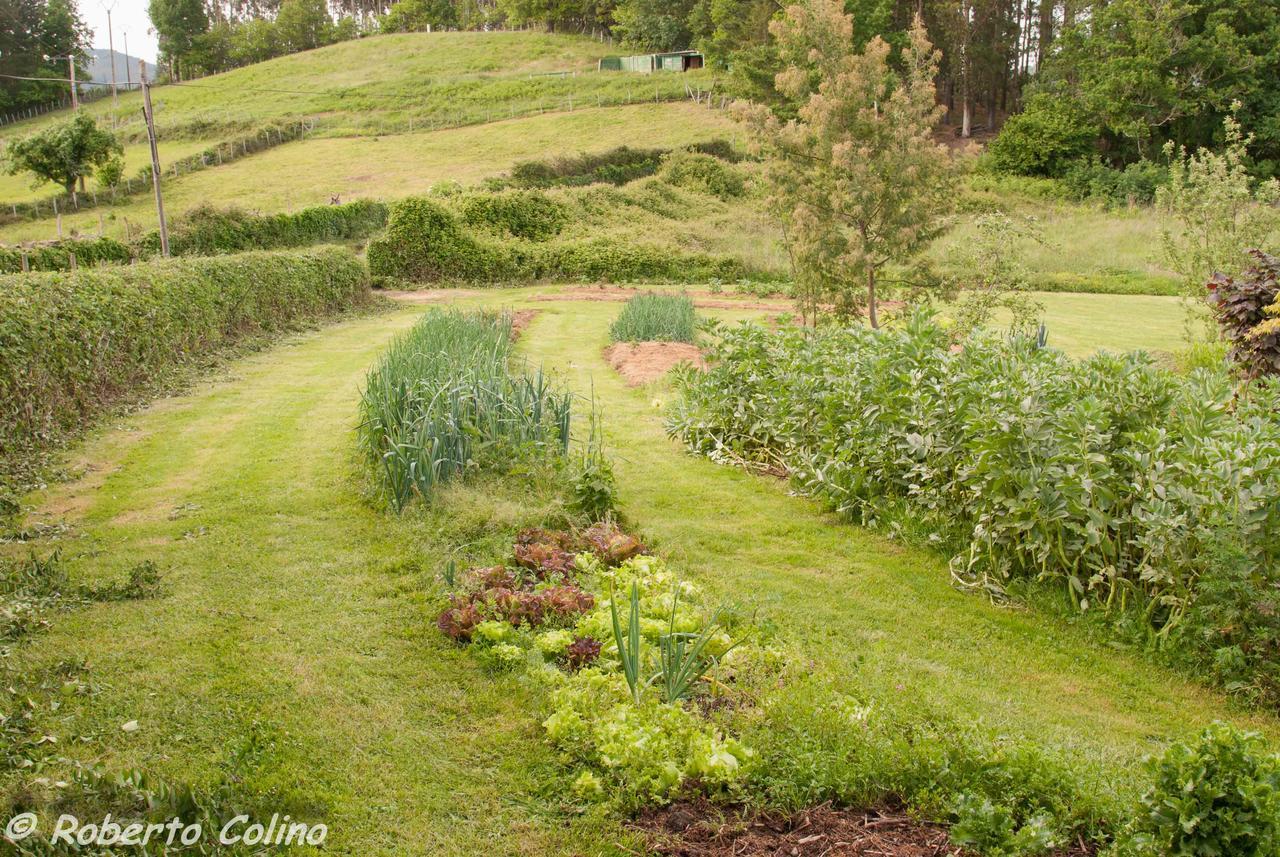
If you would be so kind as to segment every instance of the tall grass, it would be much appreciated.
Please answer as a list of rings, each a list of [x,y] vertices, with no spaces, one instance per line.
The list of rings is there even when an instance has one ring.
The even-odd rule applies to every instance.
[[[696,335],[697,320],[692,300],[686,295],[646,293],[637,296],[628,301],[610,329],[610,337],[614,342],[667,341],[692,343]]]
[[[383,491],[393,507],[400,511],[417,496],[427,500],[437,485],[461,475],[467,468],[507,461],[531,451],[563,456],[568,449],[573,394],[555,388],[541,371],[527,372],[512,366],[511,316],[436,309],[428,313],[407,333],[396,340],[368,377],[360,405],[359,437],[363,449],[377,469]]]

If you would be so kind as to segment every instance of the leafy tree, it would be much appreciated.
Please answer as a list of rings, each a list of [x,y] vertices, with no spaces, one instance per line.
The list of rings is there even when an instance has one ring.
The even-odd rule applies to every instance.
[[[387,15],[381,19],[380,28],[382,32],[420,32],[432,28],[457,27],[458,17],[453,3],[448,0],[401,0],[392,6]]]
[[[998,310],[1005,310],[1010,318],[1010,329],[1017,333],[1032,334],[1044,315],[1044,305],[1030,295],[1030,275],[1017,248],[1018,241],[1029,241],[1041,245],[1048,244],[1038,223],[1032,217],[1017,220],[1003,213],[979,215],[975,222],[976,233],[971,241],[965,243],[956,254],[960,269],[958,286],[963,290],[955,306],[956,335],[961,337],[990,324]]]
[[[329,32],[332,28],[333,22],[329,15],[326,0],[283,0],[275,24],[277,38],[285,53],[289,53],[313,49],[327,43]]]
[[[1025,110],[1007,121],[997,138],[987,146],[987,156],[993,168],[1002,172],[1032,176],[1063,177],[1073,165],[1093,154],[1101,128],[1089,121],[1082,109],[1068,100],[1037,96],[1030,99]]]
[[[0,18],[4,18],[4,27],[0,28],[0,73],[10,77],[0,77],[0,110],[27,107],[67,96],[67,85],[62,79],[67,77],[66,56],[74,56],[80,74],[85,75],[84,64],[90,33],[71,0],[0,0]],[[49,80],[23,80],[17,78],[49,78]]]
[[[1087,111],[1104,127],[1119,157],[1152,156],[1168,141],[1195,148],[1222,144],[1221,128],[1234,100],[1240,102],[1239,117],[1258,129],[1255,154],[1263,159],[1280,159],[1280,27],[1280,7],[1270,0],[1115,0],[1091,5],[1090,13],[1063,32],[1044,70],[1043,83],[1083,103]]]
[[[664,51],[685,49],[690,47],[692,35],[687,23],[694,4],[687,0],[622,0],[614,11],[613,16],[615,22],[614,31],[627,47],[643,51]]]
[[[78,112],[71,120],[28,137],[10,142],[5,151],[8,172],[12,175],[28,170],[37,177],[37,185],[44,181],[52,181],[63,187],[68,194],[74,194],[77,181],[83,191],[84,181],[96,168],[106,168],[110,174],[112,160],[123,154],[122,146],[111,132],[97,127],[93,118],[85,112]]]
[[[1242,270],[1247,266],[1249,249],[1264,246],[1280,223],[1280,214],[1273,206],[1280,198],[1280,184],[1273,179],[1256,185],[1248,171],[1246,152],[1250,141],[1233,115],[1224,121],[1225,147],[1220,154],[1204,148],[1191,153],[1170,143],[1165,148],[1171,163],[1169,183],[1157,193],[1157,201],[1165,221],[1162,230],[1162,246],[1165,263],[1180,276],[1192,330],[1204,321],[1213,331],[1204,296],[1204,284],[1216,273]]]
[[[741,110],[757,146],[767,155],[772,207],[781,219],[799,287],[802,314],[813,319],[822,303],[831,302],[838,317],[849,317],[866,307],[871,326],[878,326],[877,291],[888,265],[912,265],[919,253],[941,230],[952,203],[956,167],[945,149],[931,138],[941,110],[936,101],[934,80],[940,60],[917,17],[899,71],[889,66],[890,45],[874,37],[861,52],[853,46],[853,23],[838,0],[800,0],[770,27],[785,66],[774,82],[780,93],[801,104],[796,119],[784,123],[764,105]]]
[[[209,20],[202,0],[150,0],[148,12],[157,33],[161,53],[168,61],[171,73],[175,79],[181,79],[185,60],[190,56],[198,43],[198,39],[209,30]]]

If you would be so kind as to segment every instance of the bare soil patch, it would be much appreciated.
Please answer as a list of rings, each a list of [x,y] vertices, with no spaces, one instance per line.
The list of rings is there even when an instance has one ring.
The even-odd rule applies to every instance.
[[[511,337],[512,341],[518,340],[524,331],[532,321],[540,312],[540,310],[532,309],[521,309],[512,313],[512,320]]]
[[[604,350],[604,358],[624,379],[628,386],[638,386],[660,378],[678,364],[684,362],[691,362],[700,368],[706,368],[706,362],[700,350],[692,344],[672,342],[640,342],[636,343],[615,343]]]
[[[736,811],[727,812],[702,800],[695,803],[680,803],[645,814],[635,825],[649,834],[654,852],[669,857],[750,857],[754,855],[785,855],[789,857],[845,857],[849,855],[883,855],[889,857],[958,857],[966,852],[951,843],[945,828],[916,821],[900,814],[877,811],[839,810],[826,804],[791,816],[765,814],[746,816]]]
[[[635,827],[649,836],[651,852],[670,857],[851,857],[975,857],[974,853],[952,843],[945,826],[919,821],[893,809],[838,809],[827,803],[789,816],[773,813],[749,814],[738,808],[717,806],[702,798],[647,811],[634,822]],[[1079,845],[1054,852],[1055,857],[1089,857],[1096,852],[1087,846]]]

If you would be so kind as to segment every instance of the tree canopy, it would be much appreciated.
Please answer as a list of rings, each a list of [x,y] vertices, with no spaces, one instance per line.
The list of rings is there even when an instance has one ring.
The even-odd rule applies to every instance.
[[[97,169],[104,167],[123,154],[122,146],[111,132],[98,127],[92,117],[84,112],[77,112],[71,120],[25,138],[11,141],[4,152],[8,173],[31,172],[38,182],[51,181],[60,185],[69,193],[74,193],[77,182],[81,183]]]

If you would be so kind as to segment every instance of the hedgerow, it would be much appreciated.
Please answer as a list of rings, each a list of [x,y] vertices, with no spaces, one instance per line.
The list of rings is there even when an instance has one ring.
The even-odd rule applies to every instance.
[[[170,229],[170,250],[173,255],[212,255],[257,250],[278,249],[328,243],[361,240],[380,230],[387,223],[387,205],[366,199],[346,204],[309,207],[296,212],[265,215],[253,214],[237,208],[218,208],[208,205],[198,206],[175,220]],[[160,250],[159,232],[153,231],[139,239],[140,254],[153,255]]]
[[[125,264],[132,260],[132,251],[124,244],[107,236],[89,239],[69,239],[22,248],[16,247],[0,247],[0,274],[18,273],[23,271],[22,260],[25,253],[29,271],[53,271],[70,270],[73,264],[71,258],[74,254],[76,267],[89,267],[105,264]]]
[[[462,202],[462,220],[468,226],[489,229],[500,235],[533,240],[546,240],[560,233],[568,219],[564,206],[537,191],[517,191],[505,193],[488,193],[469,196]]]
[[[544,188],[558,186],[581,186],[598,183],[620,185],[656,174],[661,166],[663,158],[675,151],[668,148],[634,148],[625,145],[597,153],[584,153],[580,155],[519,162],[512,168],[509,179],[498,181],[528,188]],[[688,146],[686,150],[733,163],[741,158],[728,140],[716,139]]]
[[[24,454],[42,450],[82,428],[109,407],[141,396],[168,370],[250,336],[280,331],[349,308],[366,298],[368,285],[365,269],[355,256],[336,247],[293,253],[250,253],[231,257],[170,260],[126,266],[10,276],[0,279],[0,462],[7,471]]]
[[[1280,383],[1258,383],[1243,398],[1226,372],[1197,371],[1187,378],[1161,368],[1143,354],[1099,355],[1079,362],[1029,341],[972,340],[953,353],[947,333],[919,315],[900,331],[765,329],[749,326],[727,332],[713,356],[717,367],[705,375],[685,374],[670,430],[695,450],[720,459],[785,465],[800,486],[861,523],[907,532],[954,551],[953,577],[964,586],[999,593],[1037,582],[1058,588],[1076,608],[1105,616],[1117,626],[1244,694],[1280,702],[1280,419]]]
[[[606,281],[663,281],[730,280],[742,278],[752,272],[735,259],[704,254],[679,253],[659,246],[621,243],[607,238],[555,241],[499,240],[486,232],[474,233],[443,203],[435,199],[409,198],[393,204],[385,233],[369,243],[368,262],[374,277],[424,282],[447,281],[502,282],[547,279]]]

